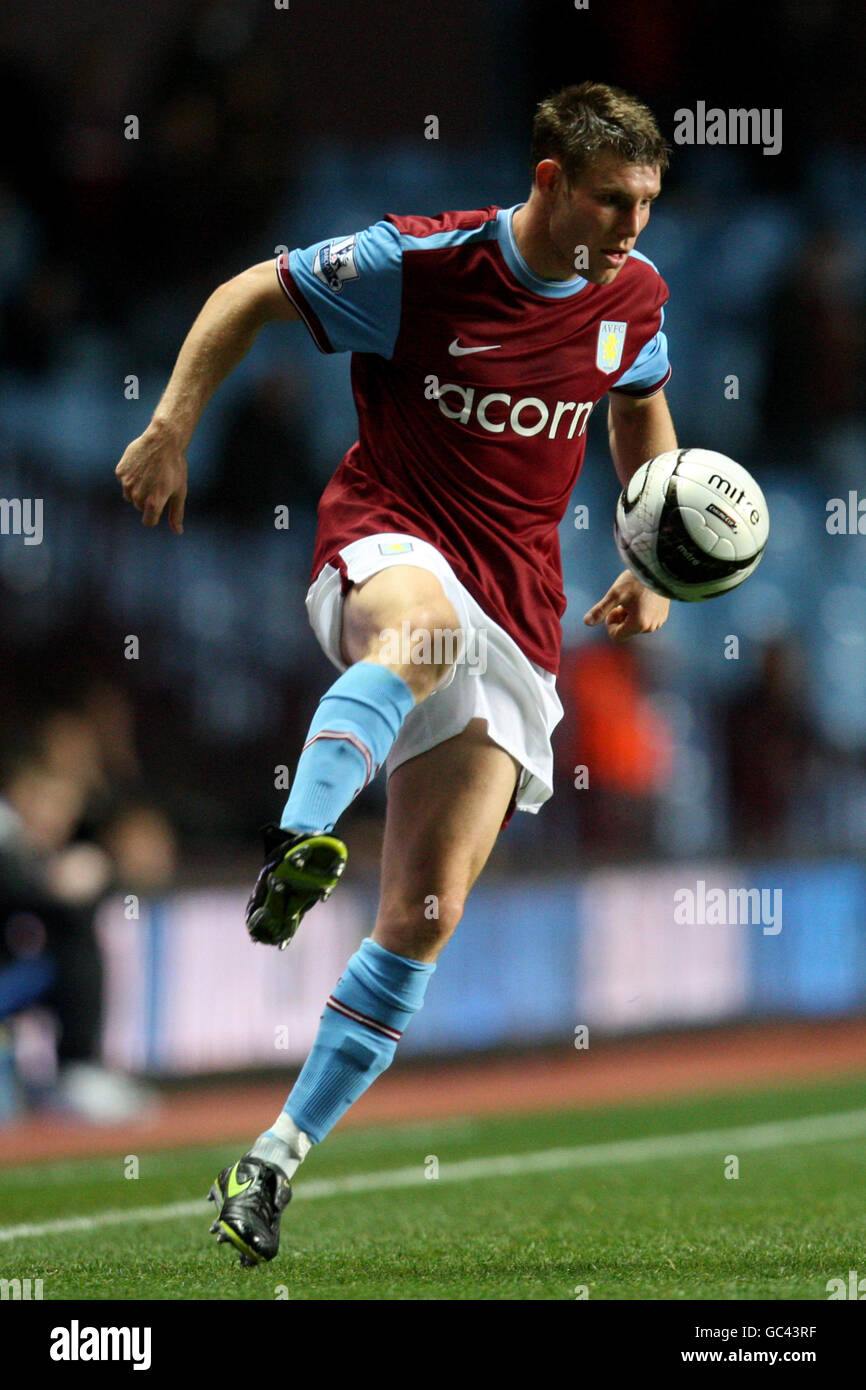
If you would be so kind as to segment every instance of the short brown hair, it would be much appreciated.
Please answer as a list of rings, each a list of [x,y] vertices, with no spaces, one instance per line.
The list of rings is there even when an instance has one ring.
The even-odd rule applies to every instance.
[[[531,163],[533,179],[537,165],[542,159],[553,158],[559,161],[568,180],[572,181],[601,154],[610,152],[625,162],[657,167],[662,175],[668,167],[668,147],[661,135],[653,115],[645,105],[618,88],[588,81],[564,88],[539,103],[534,119],[531,152]]]

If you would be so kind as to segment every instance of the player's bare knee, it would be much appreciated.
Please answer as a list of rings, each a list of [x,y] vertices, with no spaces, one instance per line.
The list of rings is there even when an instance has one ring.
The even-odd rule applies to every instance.
[[[410,688],[417,701],[425,698],[439,686],[462,653],[463,637],[457,617],[451,605],[445,601],[415,606],[384,622],[377,628],[370,623],[364,633],[355,630],[353,642],[347,654],[354,661],[363,660],[374,661],[386,666],[402,678]]]
[[[396,662],[393,667],[409,686],[418,701],[432,693],[443,680],[459,656],[462,640],[458,621],[450,603],[416,606],[402,618],[399,627],[384,628],[379,635],[383,651],[389,663]]]
[[[388,950],[413,959],[434,960],[454,931],[462,918],[465,900],[460,894],[418,893],[417,900],[383,905],[380,909],[373,937]]]
[[[438,923],[410,924],[377,924],[372,938],[385,948],[395,954],[411,959],[427,962],[434,961],[452,933]]]
[[[440,685],[462,653],[463,640],[458,617],[437,576],[419,567],[399,566],[382,571],[350,590],[344,602],[341,651],[346,662],[374,661],[386,666],[404,679],[417,700],[424,699]]]

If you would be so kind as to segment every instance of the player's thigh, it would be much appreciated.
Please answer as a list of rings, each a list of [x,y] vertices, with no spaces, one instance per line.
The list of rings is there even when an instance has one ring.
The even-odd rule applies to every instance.
[[[400,765],[389,779],[379,912],[372,937],[387,949],[417,960],[433,961],[459,922],[467,895],[487,861],[511,801],[520,769],[518,762],[488,737],[485,720],[475,719],[459,735]]]
[[[341,655],[349,664],[375,655],[385,633],[402,634],[404,621],[409,623],[410,642],[412,631],[423,630],[431,632],[459,629],[459,619],[437,576],[430,571],[417,566],[392,565],[350,588],[343,601],[341,639]]]

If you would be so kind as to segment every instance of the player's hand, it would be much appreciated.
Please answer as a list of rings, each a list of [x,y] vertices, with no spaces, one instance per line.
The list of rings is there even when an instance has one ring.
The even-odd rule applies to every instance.
[[[157,526],[167,504],[170,527],[178,535],[182,534],[185,503],[187,492],[187,467],[184,450],[178,440],[166,427],[152,425],[127,447],[114,472],[121,482],[124,498],[143,513],[142,520],[145,526]]]
[[[654,593],[641,584],[630,570],[625,570],[616,580],[602,599],[585,614],[584,623],[591,627],[605,621],[610,638],[617,643],[639,634],[654,632],[663,625],[669,615],[670,601]]]

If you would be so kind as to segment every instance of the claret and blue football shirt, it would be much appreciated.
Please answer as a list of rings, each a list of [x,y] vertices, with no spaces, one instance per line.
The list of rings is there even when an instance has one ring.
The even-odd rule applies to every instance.
[[[611,389],[644,396],[660,390],[671,376],[662,318],[669,290],[651,261],[633,251],[611,285],[597,286],[577,276],[566,282],[544,280],[529,268],[515,245],[512,207],[424,216],[390,216],[366,229],[277,257],[280,283],[322,352],[352,352],[351,375],[360,433],[322,495],[312,577],[327,563],[340,567],[339,550],[367,534],[402,531],[435,544],[484,611],[507,631],[530,660],[553,672],[558,671],[564,598],[558,530],[582,464],[588,419],[596,403]]]

